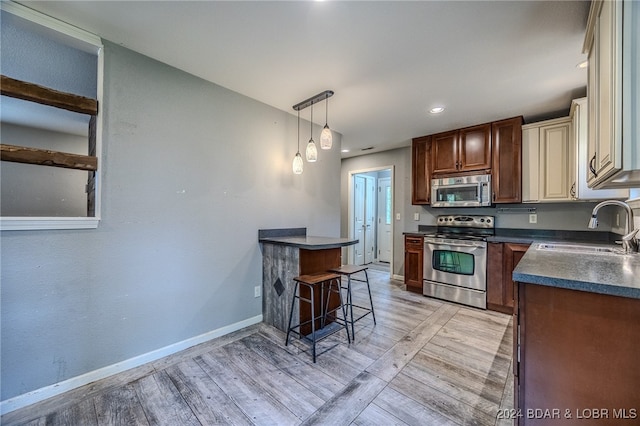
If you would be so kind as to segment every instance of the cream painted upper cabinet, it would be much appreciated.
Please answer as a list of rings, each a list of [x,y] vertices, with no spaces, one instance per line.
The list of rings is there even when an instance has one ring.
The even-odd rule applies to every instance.
[[[522,127],[523,135],[523,202],[555,202],[572,200],[571,190],[574,180],[575,161],[574,156],[574,145],[571,139],[571,121],[570,117],[565,117],[526,125]]]
[[[587,134],[589,125],[588,120],[588,103],[587,98],[581,98],[572,101],[570,116],[572,124],[571,131],[571,139],[575,146],[575,164],[577,165],[575,172],[573,185],[571,189],[571,194],[574,199],[579,200],[620,199],[627,199],[629,196],[629,189],[590,189],[587,184],[588,163],[590,159]]]
[[[588,155],[587,164],[588,169],[587,181],[590,188],[627,188],[640,186],[640,122],[640,75],[640,2],[625,0],[594,0],[591,5],[583,51],[588,54],[589,63],[588,74]]]

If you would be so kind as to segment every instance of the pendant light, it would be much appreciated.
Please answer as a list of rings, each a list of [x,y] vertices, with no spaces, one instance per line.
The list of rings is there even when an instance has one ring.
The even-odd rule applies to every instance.
[[[326,108],[325,115],[325,125],[321,133],[320,140],[320,148],[326,150],[331,149],[332,145],[332,133],[328,125],[328,99],[329,95],[327,92],[325,99],[325,104]]]
[[[317,153],[318,155],[317,149],[312,137],[313,125],[313,103],[311,106],[311,113],[310,132],[311,136],[306,148],[306,158],[308,162],[317,162]]]
[[[323,101],[327,101],[329,97],[333,96],[334,92],[330,90],[326,90],[293,106],[293,109],[298,112],[298,150],[295,157],[294,157],[292,166],[294,174],[301,174],[303,171],[303,159],[299,151],[300,137],[300,110],[311,107],[311,135],[305,153],[306,158],[308,162],[313,162],[317,161],[318,151],[315,143],[313,140],[313,104]],[[331,149],[332,139],[331,131],[326,123],[325,124],[321,138],[324,138],[325,142],[322,148],[325,149]],[[326,118],[328,115],[328,106],[326,112]],[[328,132],[328,144],[327,139],[326,132]]]
[[[303,173],[303,160],[301,155],[299,151],[299,145],[300,135],[299,137],[300,129],[300,113],[298,109],[298,124],[297,128],[298,136],[297,140],[298,142],[298,147],[296,155],[294,157],[292,165],[293,173],[298,175]]]

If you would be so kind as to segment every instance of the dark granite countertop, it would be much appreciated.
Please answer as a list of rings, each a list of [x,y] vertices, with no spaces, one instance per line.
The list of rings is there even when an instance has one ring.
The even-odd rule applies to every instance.
[[[536,241],[558,241],[573,242],[596,243],[613,243],[616,239],[620,239],[620,235],[608,232],[600,231],[586,231],[578,230],[574,231],[554,230],[496,228],[494,236],[487,237],[487,242],[506,242],[513,243],[530,244]],[[436,226],[420,225],[418,231],[403,232],[404,235],[421,237],[426,234],[435,232]]]
[[[316,250],[338,248],[356,244],[360,240],[351,238],[339,238],[315,236],[307,236],[307,228],[283,228],[281,229],[262,229],[258,230],[258,239],[259,243],[264,243],[290,246],[310,250]]]
[[[612,246],[615,240],[620,239],[620,235],[601,231],[576,231],[496,228],[495,235],[487,238],[487,242],[504,242],[532,244],[513,272],[513,280],[517,281],[624,297],[640,298],[640,254],[620,255],[591,254],[540,250],[536,249],[536,243],[543,242],[568,242],[582,244]],[[418,231],[403,233],[409,236],[421,236],[434,231],[436,227],[420,225]]]
[[[596,293],[640,299],[640,254],[590,254],[582,252],[566,252],[543,250],[537,250],[537,244],[532,244],[513,272],[513,280],[522,282]]]
[[[289,237],[271,237],[259,238],[259,242],[272,244],[285,245],[310,250],[315,250],[337,248],[357,244],[359,239],[323,237],[315,236],[291,236]]]

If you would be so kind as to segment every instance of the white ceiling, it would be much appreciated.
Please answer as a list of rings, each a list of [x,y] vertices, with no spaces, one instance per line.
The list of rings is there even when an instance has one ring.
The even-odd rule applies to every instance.
[[[584,95],[588,71],[575,66],[586,58],[581,52],[589,5],[589,1],[389,1],[225,1],[24,1],[20,3],[163,62],[292,114],[292,105],[329,88],[336,93],[329,101],[329,125],[343,135],[342,146],[352,151],[342,157],[362,154],[361,149],[374,146],[373,152],[408,145],[414,137],[523,114],[527,122],[557,116],[567,112],[572,98]],[[314,109],[314,122],[323,126],[325,111],[322,102]],[[445,105],[446,111],[436,117],[426,111],[436,105]],[[302,110],[302,117],[308,119],[310,108]]]

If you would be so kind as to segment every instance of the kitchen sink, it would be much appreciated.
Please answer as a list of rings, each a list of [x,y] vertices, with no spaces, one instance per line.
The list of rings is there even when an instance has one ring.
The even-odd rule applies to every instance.
[[[591,254],[614,255],[624,254],[623,250],[619,248],[602,246],[577,244],[563,243],[538,243],[536,249],[541,250],[564,252],[578,253]]]

